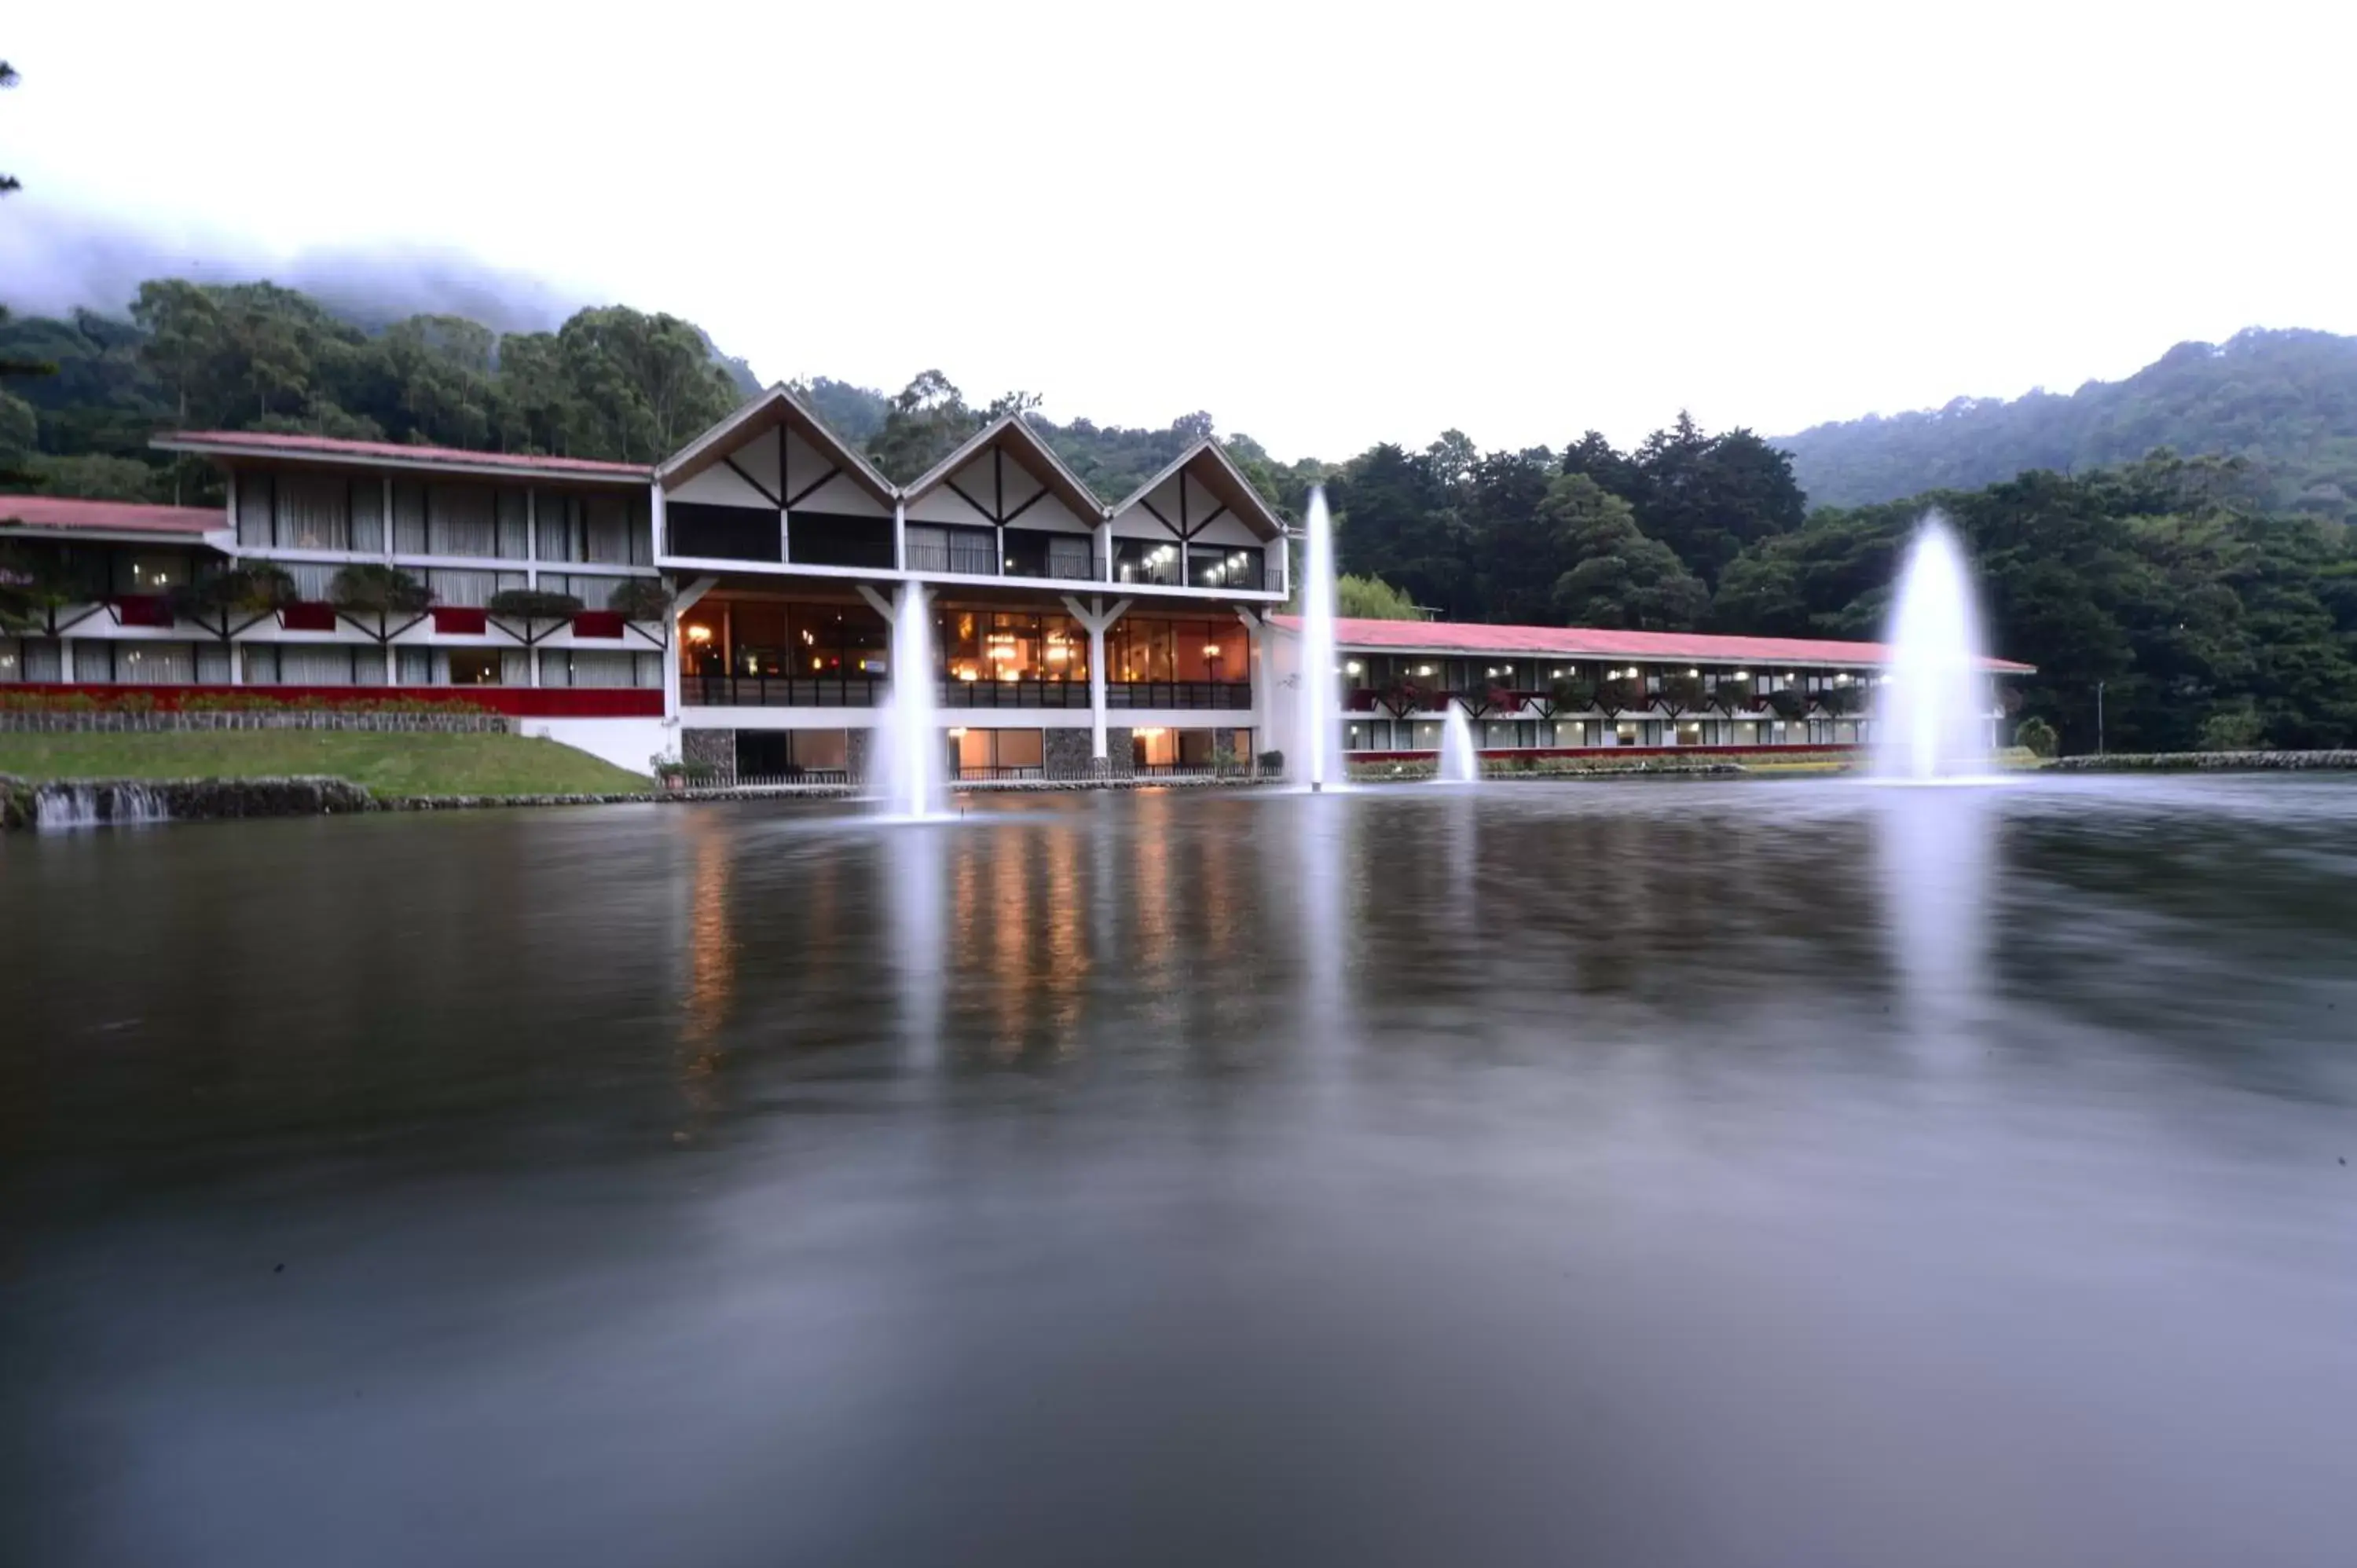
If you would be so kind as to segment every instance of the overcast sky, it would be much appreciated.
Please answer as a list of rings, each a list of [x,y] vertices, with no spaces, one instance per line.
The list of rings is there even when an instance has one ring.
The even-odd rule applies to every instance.
[[[0,104],[0,163],[27,188],[0,207],[0,227],[95,218],[138,225],[186,249],[455,248],[567,292],[691,317],[768,380],[822,373],[889,388],[936,364],[979,400],[1013,386],[1044,392],[1051,415],[1158,425],[1199,406],[1289,458],[1465,428],[1483,447],[1562,443],[1590,425],[1626,442],[1688,406],[1701,422],[1783,434],[1818,421],[2124,375],[2183,338],[2219,339],[2249,324],[2357,330],[2346,75],[2357,35],[2349,4],[1711,5],[1427,3],[1410,5],[879,4],[522,7],[404,2],[401,6],[23,5],[0,19],[0,49],[25,79]]]

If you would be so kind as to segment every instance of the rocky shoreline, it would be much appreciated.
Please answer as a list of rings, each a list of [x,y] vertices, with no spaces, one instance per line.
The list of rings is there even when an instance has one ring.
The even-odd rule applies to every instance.
[[[2299,751],[2237,751],[2151,754],[2090,754],[2056,759],[2045,765],[2051,770],[2075,772],[2357,770],[2357,749]]]

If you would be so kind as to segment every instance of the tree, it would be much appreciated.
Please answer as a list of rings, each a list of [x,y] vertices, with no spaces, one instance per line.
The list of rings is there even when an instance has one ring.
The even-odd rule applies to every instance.
[[[1349,618],[1410,620],[1420,618],[1419,613],[1406,595],[1378,577],[1342,574],[1336,580],[1337,614]]]
[[[2015,744],[2040,757],[2052,757],[2058,749],[2058,737],[2052,726],[2043,719],[2033,716],[2023,721],[2015,731]]]
[[[13,632],[55,638],[97,611],[99,600],[104,596],[103,585],[92,582],[87,572],[60,551],[14,544],[0,544],[0,627]],[[59,611],[81,606],[83,613],[61,623]],[[0,500],[0,521],[7,521],[5,499]]]
[[[1575,564],[1556,578],[1551,597],[1557,618],[1567,624],[1616,628],[1668,630],[1688,628],[1698,623],[1707,603],[1706,590],[1667,547],[1641,534],[1626,502],[1607,494],[1583,475],[1564,475],[1552,481],[1540,509],[1544,526],[1555,532]]]
[[[727,413],[739,402],[725,371],[710,360],[704,337],[691,323],[666,314],[647,315],[622,306],[581,310],[565,323],[556,335],[556,355],[572,387],[574,414],[587,441],[599,455],[631,462],[655,462]]]
[[[1699,674],[1673,672],[1662,677],[1659,684],[1658,698],[1662,707],[1673,718],[1704,708],[1709,703],[1709,689]]]
[[[888,478],[904,484],[920,476],[996,419],[1037,408],[1039,399],[1032,393],[1010,392],[995,401],[987,410],[977,412],[967,405],[960,390],[939,370],[926,370],[890,400],[882,425],[868,445],[867,456]]]

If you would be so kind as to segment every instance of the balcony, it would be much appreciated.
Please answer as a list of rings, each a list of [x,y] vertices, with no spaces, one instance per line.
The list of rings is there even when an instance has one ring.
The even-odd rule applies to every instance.
[[[884,678],[863,675],[682,674],[681,699],[684,705],[731,707],[873,707],[879,704],[889,683]]]
[[[1107,707],[1116,709],[1249,711],[1253,704],[1251,685],[1244,682],[1129,682],[1106,683]]]
[[[951,680],[941,682],[939,703],[943,709],[1088,709],[1091,704],[1089,684],[1084,681],[1047,682],[1028,680],[1005,681],[971,681]]]
[[[985,538],[976,540],[958,539],[946,541],[920,539],[912,529],[905,547],[908,571],[932,575],[997,575],[1002,573],[995,542]]]

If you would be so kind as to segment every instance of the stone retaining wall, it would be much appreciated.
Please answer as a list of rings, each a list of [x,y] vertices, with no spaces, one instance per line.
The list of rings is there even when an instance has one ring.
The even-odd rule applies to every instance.
[[[2163,771],[2221,771],[2357,770],[2357,750],[2284,750],[2155,754],[2106,754],[2076,756],[2057,759],[2046,765],[2054,770],[2100,772]]]
[[[114,709],[0,709],[0,733],[156,733],[279,730],[447,734],[508,733],[513,725],[506,715],[475,711],[426,711],[317,709],[127,710]]]

